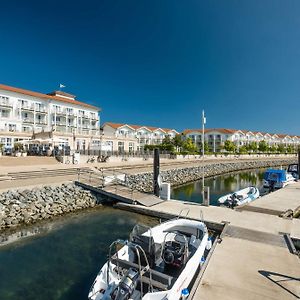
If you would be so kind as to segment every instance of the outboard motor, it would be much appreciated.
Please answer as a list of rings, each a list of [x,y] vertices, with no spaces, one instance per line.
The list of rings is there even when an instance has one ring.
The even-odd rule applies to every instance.
[[[112,299],[117,300],[128,300],[131,296],[136,288],[137,282],[139,275],[138,271],[135,269],[131,268],[127,270],[127,271],[121,280],[112,297]]]

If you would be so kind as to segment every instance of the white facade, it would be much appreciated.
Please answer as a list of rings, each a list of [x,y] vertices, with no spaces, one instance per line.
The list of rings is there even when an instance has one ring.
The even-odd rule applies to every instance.
[[[18,141],[31,138],[33,133],[52,131],[57,136],[65,139],[67,144],[74,148],[80,148],[84,145],[88,146],[92,138],[99,138],[99,111],[97,108],[82,102],[75,100],[75,96],[58,91],[50,94],[43,94],[11,87],[0,84],[0,142],[7,147],[13,147],[14,143]]]
[[[300,146],[300,136],[292,136],[281,134],[274,134],[259,132],[255,132],[243,130],[238,130],[226,129],[220,128],[222,129],[206,129],[204,136],[205,142],[207,142],[209,147],[212,152],[219,152],[224,144],[226,140],[231,141],[236,144],[237,148],[255,142],[258,144],[260,141],[264,141],[270,146],[277,146],[281,144],[285,146],[291,146],[295,148],[295,149]],[[201,149],[202,133],[202,129],[188,129],[182,132],[186,137],[191,138],[196,145]]]
[[[143,126],[123,124],[111,123],[105,123],[103,126],[103,138],[106,139],[110,138],[115,141],[114,151],[115,151],[124,152],[142,151],[145,145],[157,145],[162,143],[163,139],[167,136],[171,138],[175,137],[175,135],[179,133],[173,129],[165,129],[154,127]],[[122,145],[122,147],[119,146]]]

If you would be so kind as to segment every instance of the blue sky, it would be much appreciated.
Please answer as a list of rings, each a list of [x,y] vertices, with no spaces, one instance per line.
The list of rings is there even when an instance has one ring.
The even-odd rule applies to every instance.
[[[46,93],[57,89],[59,83],[66,85],[66,92],[74,93],[78,99],[102,107],[102,122],[107,121],[175,128],[179,130],[201,127],[201,110],[205,109],[207,117],[207,127],[237,128],[281,133],[300,134],[300,1],[296,0],[218,0],[200,1],[157,0],[62,1],[17,1],[12,0],[1,3],[0,36],[0,83]]]

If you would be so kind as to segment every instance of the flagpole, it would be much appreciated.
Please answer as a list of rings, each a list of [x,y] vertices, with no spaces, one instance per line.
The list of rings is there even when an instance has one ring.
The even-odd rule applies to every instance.
[[[204,199],[204,188],[205,184],[204,181],[204,152],[205,154],[204,147],[204,134],[205,118],[205,114],[203,109],[202,112],[202,190],[203,204],[205,200]]]

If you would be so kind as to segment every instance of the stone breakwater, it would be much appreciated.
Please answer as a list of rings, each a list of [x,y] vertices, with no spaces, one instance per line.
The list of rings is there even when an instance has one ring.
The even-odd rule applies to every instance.
[[[6,228],[16,227],[17,225],[34,223],[43,219],[50,219],[55,216],[78,210],[95,206],[97,202],[97,198],[92,193],[70,183],[59,186],[45,186],[41,188],[26,189],[20,190],[12,190],[0,194],[0,231]]]
[[[287,165],[291,163],[296,163],[296,159],[282,159],[272,161],[268,160],[262,161],[251,161],[224,163],[216,163],[204,166],[204,176],[209,177],[223,174],[235,171],[268,167],[283,166]],[[172,186],[176,186],[201,179],[203,174],[203,166],[196,166],[194,167],[179,168],[162,171],[160,173],[163,182],[169,182]],[[144,192],[153,192],[153,173],[151,172],[133,175],[127,175],[125,184],[129,187]]]

